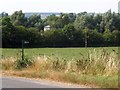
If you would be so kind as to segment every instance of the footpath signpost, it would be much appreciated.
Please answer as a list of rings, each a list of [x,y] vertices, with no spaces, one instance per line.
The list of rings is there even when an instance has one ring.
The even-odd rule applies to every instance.
[[[22,40],[22,60],[24,60],[24,44],[28,44],[30,42]]]

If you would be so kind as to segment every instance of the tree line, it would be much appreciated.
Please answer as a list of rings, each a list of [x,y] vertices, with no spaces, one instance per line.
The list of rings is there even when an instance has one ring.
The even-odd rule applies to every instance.
[[[111,10],[108,10],[107,12],[100,14],[102,13],[92,13],[82,12],[77,14],[73,13],[61,13],[60,16],[52,15],[51,15],[44,19],[43,18],[42,20],[40,15],[32,15],[29,17],[25,17],[25,14],[24,14],[21,9],[20,11],[16,11],[11,15],[6,14],[8,13],[1,13],[0,16],[1,23],[0,26],[0,30],[2,30],[2,46],[5,47],[21,47],[22,41],[23,40],[29,41],[29,44],[26,45],[26,47],[84,47],[86,41],[87,45],[92,47],[95,46],[116,46],[120,45],[119,39],[120,33],[120,15],[119,13],[111,12]],[[51,30],[48,30],[44,31],[44,27],[47,25],[49,25],[51,26]]]

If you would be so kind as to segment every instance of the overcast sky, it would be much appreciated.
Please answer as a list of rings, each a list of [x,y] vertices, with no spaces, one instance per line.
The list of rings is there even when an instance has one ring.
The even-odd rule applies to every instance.
[[[23,10],[21,11],[26,12],[58,12],[71,13],[69,12],[77,13],[85,11],[90,12],[103,13],[110,9],[113,11],[118,12],[118,1],[120,1],[120,0],[1,0],[0,5],[0,13],[4,11],[10,14],[14,12],[15,11]]]

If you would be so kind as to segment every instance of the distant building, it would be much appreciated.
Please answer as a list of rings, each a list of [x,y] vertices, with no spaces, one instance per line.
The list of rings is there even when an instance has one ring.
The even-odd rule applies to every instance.
[[[120,13],[120,0],[118,3],[118,13]]]
[[[25,18],[26,16],[27,18],[33,15],[40,15],[42,19],[44,19],[51,15],[53,15],[53,14],[57,16],[60,16],[60,13],[54,12],[27,12],[23,14],[25,14]]]
[[[44,31],[49,30],[51,29],[50,25],[48,25],[44,27]]]

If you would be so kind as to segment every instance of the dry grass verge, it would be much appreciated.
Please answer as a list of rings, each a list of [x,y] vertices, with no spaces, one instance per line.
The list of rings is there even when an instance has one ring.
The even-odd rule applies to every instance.
[[[43,56],[34,57],[32,58],[32,62],[29,63],[31,64],[25,64],[30,61],[27,58],[24,65],[27,65],[24,67],[19,66],[22,65],[24,62],[21,63],[21,60],[19,64],[19,60],[15,58],[7,58],[3,60],[2,61],[2,68],[3,70],[7,70],[10,72],[5,74],[18,76],[34,78],[47,78],[58,81],[68,82],[80,84],[87,84],[96,85],[101,87],[116,88],[118,87],[118,66],[119,62],[117,56],[118,55],[114,52],[109,53],[105,50],[104,49],[99,51],[93,50],[95,51],[89,51],[89,53],[87,57],[83,57],[82,54],[79,59],[75,60],[73,59],[68,61],[60,58],[58,57],[51,57],[43,55]],[[17,65],[18,64],[20,65]]]

